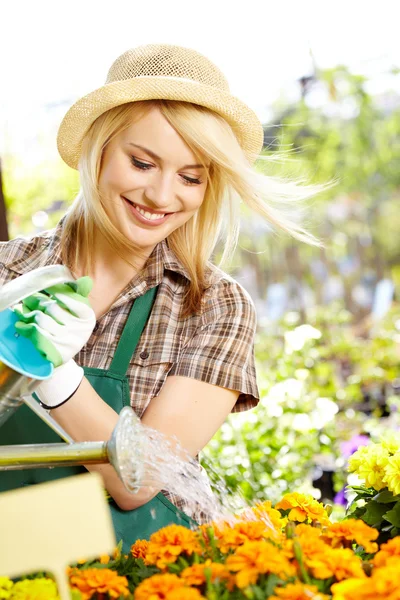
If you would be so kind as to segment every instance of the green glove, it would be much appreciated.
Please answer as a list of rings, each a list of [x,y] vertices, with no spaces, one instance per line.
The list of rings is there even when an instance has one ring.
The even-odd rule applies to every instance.
[[[19,318],[15,325],[17,332],[31,340],[40,353],[56,367],[66,363],[77,354],[86,343],[92,333],[96,320],[95,315],[89,303],[88,296],[92,288],[92,280],[88,277],[83,277],[75,281],[56,285],[28,297],[12,308]]]

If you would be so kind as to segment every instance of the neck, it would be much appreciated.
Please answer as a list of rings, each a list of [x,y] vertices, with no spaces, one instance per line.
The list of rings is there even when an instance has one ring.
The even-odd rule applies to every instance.
[[[122,290],[143,268],[147,260],[151,253],[150,251],[140,256],[132,256],[126,260],[116,253],[104,239],[96,236],[91,252],[93,259],[93,265],[90,273],[78,273],[79,276],[88,275],[95,280],[106,280],[115,282]]]

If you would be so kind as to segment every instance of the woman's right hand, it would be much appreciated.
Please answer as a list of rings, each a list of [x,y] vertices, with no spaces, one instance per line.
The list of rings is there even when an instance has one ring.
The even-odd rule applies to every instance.
[[[91,335],[97,319],[87,299],[92,287],[92,280],[88,277],[83,277],[77,281],[53,286],[26,298],[12,308],[19,318],[15,325],[17,332],[21,335],[31,340],[39,352],[56,367],[66,363],[78,353],[87,342]]]
[[[15,325],[16,331],[21,335],[31,340],[39,352],[56,367],[51,378],[40,383],[35,392],[45,408],[51,409],[61,405],[74,394],[83,379],[84,373],[82,368],[76,364],[73,358],[83,347],[90,337],[96,322],[96,316],[89,303],[88,296],[92,287],[92,280],[88,277],[83,277],[75,281],[50,287],[39,293],[30,296],[12,308],[19,318]]]

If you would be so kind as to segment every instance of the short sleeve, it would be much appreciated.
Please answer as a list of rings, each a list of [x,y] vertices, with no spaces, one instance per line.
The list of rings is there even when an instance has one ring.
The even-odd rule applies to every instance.
[[[254,350],[254,342],[256,327],[256,314],[253,302],[247,292],[234,280],[225,279],[217,284],[207,295],[200,325],[193,336],[184,347],[169,374],[192,378],[221,387],[239,391],[239,397],[232,412],[244,411],[252,408],[260,401],[256,377]]]

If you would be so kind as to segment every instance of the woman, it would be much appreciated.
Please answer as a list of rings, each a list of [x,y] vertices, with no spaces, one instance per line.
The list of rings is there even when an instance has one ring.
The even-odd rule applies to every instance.
[[[80,313],[69,306],[66,288],[51,296],[64,310],[66,329],[74,332],[51,381],[40,384],[37,394],[56,420],[76,441],[109,439],[123,405],[130,403],[144,424],[176,438],[193,457],[206,445],[231,411],[251,409],[258,401],[253,348],[256,319],[252,302],[241,286],[209,261],[218,239],[225,239],[225,257],[233,251],[236,239],[239,202],[243,201],[273,224],[303,241],[316,241],[282,211],[281,200],[303,198],[312,192],[262,176],[251,167],[262,147],[263,131],[257,116],[231,93],[223,74],[207,59],[193,50],[167,45],[150,45],[127,51],[113,63],[105,85],[75,103],[65,116],[58,134],[59,153],[68,165],[79,170],[82,187],[69,212],[54,230],[28,240],[18,239],[0,245],[0,284],[41,265],[65,263],[77,279],[89,274],[94,284],[90,292],[75,285],[75,299],[83,305],[87,293],[95,318],[87,307]],[[111,465],[89,466],[87,470],[101,472],[110,497],[117,538],[123,537],[125,547],[170,521],[190,525],[183,500],[166,491],[143,487],[136,495],[128,494]],[[27,443],[57,440],[33,414],[21,408],[1,431],[1,443]],[[74,468],[0,474],[1,490],[75,473]],[[26,308],[44,336],[49,336],[57,316],[37,302],[28,302]],[[53,334],[54,345],[60,349],[64,341]]]

